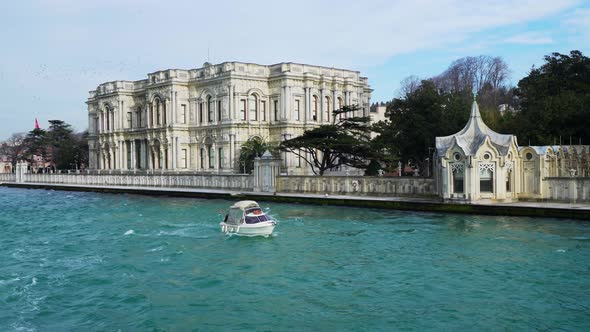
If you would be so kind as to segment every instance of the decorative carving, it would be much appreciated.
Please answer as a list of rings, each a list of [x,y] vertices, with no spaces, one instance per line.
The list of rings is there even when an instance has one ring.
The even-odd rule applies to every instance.
[[[453,162],[455,163],[450,163],[452,173],[453,172],[458,171],[463,172],[464,170],[464,163],[462,162]]]
[[[514,167],[514,162],[510,160],[511,161],[506,161],[505,166],[508,172],[512,172]]]
[[[481,172],[487,170],[491,171],[489,172],[494,172],[495,170],[495,164],[493,163],[479,163],[479,171]]]

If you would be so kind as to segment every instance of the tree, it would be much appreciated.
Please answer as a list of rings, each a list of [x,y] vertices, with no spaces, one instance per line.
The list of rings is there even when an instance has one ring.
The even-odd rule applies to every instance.
[[[35,164],[35,156],[42,158],[44,161],[47,156],[47,133],[44,129],[36,128],[27,133],[24,142],[26,148],[25,159],[31,164]]]
[[[247,173],[251,173],[254,167],[254,158],[262,156],[268,149],[273,155],[276,151],[276,147],[269,143],[262,138],[256,136],[251,138],[242,145],[240,150],[239,163],[240,170],[243,170]]]
[[[434,147],[435,137],[447,135],[457,132],[464,126],[467,120],[470,108],[465,96],[471,94],[467,91],[447,92],[437,89],[433,81],[425,79],[418,89],[403,98],[395,99],[390,103],[386,112],[387,120],[377,123],[373,129],[379,134],[374,140],[373,148],[382,149],[387,152],[389,161],[396,160],[415,165],[422,169],[426,167],[426,159],[430,158]]]
[[[75,138],[70,125],[60,120],[49,120],[50,125],[47,137],[49,146],[51,153],[51,158],[57,169],[67,169],[74,168],[74,166],[78,164],[76,158],[76,148],[78,144]]]
[[[377,155],[371,148],[370,141],[371,128],[369,124],[371,117],[361,117],[353,116],[354,112],[359,110],[358,106],[346,106],[332,112],[332,123],[324,124],[310,130],[306,130],[302,135],[282,142],[279,148],[280,150],[292,153],[301,158],[310,166],[314,174],[323,176],[326,171],[342,165],[346,165],[362,169],[366,169],[368,165],[368,160]]]
[[[0,145],[0,155],[6,156],[10,161],[14,169],[18,160],[24,158],[26,152],[25,137],[24,133],[13,133],[11,137]]]
[[[538,68],[533,68],[527,77],[521,79],[515,92],[520,101],[521,112],[516,115],[517,128],[516,133],[520,139],[533,144],[552,144],[562,137],[567,143],[571,137],[577,143],[581,138],[588,145],[590,138],[590,128],[588,124],[590,120],[590,58],[585,56],[579,51],[571,51],[569,55],[555,53],[545,56],[545,64]]]

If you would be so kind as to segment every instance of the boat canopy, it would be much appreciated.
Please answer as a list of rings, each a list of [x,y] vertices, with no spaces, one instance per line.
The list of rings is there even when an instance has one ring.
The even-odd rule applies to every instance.
[[[237,202],[232,206],[229,208],[234,209],[240,209],[241,211],[245,211],[250,208],[259,207],[258,203],[254,201],[250,200],[244,200],[246,201],[241,201]]]

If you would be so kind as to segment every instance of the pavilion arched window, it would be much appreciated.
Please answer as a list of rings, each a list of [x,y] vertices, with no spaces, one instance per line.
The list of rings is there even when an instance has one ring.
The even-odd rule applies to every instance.
[[[465,176],[464,163],[462,162],[451,163],[452,179],[453,189],[453,193],[464,193],[464,178]]]
[[[493,192],[494,169],[494,163],[480,163],[479,166],[480,189],[480,192],[487,192],[489,193]]]

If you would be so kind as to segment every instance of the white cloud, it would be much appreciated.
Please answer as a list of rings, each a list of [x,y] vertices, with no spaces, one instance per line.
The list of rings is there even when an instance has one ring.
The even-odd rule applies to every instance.
[[[145,78],[147,73],[166,68],[198,68],[206,60],[209,52],[211,62],[246,61],[266,64],[289,61],[355,69],[365,72],[367,68],[375,68],[393,56],[459,44],[485,31],[529,22],[558,14],[577,5],[579,0],[499,0],[495,1],[433,0],[394,1],[388,0],[343,1],[325,0],[303,0],[288,3],[274,0],[228,1],[203,1],[115,0],[93,1],[63,0],[39,0],[30,2],[10,1],[0,22],[0,37],[3,41],[0,63],[10,70],[0,68],[0,90],[16,92],[13,104],[5,105],[6,109],[19,109],[21,116],[32,117],[39,112],[63,112],[62,119],[84,126],[87,121],[84,102],[87,96],[76,92],[90,90],[103,81],[122,79],[136,80]],[[4,121],[4,110],[0,115],[0,135],[6,135],[18,130],[14,121]],[[568,25],[581,27],[587,24],[588,11],[580,11],[571,16]],[[30,93],[28,88],[47,98],[48,102],[21,103]],[[485,36],[474,42],[484,45],[494,38]],[[72,105],[80,105],[75,112],[70,112]]]
[[[519,44],[532,45],[540,45],[551,44],[555,41],[550,37],[543,33],[539,32],[528,32],[526,33],[518,34],[505,39],[504,40],[505,43]]]
[[[578,8],[573,11],[568,15],[566,17],[564,21],[565,26],[567,27],[572,36],[573,42],[582,43],[590,43],[590,8]]]

